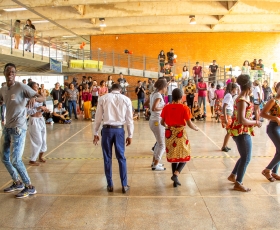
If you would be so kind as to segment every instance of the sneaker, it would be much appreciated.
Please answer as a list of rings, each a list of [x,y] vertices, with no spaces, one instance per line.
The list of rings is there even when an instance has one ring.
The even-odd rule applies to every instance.
[[[164,165],[165,164],[159,163],[158,162],[158,166],[163,167]],[[153,164],[152,162],[151,167],[154,167],[154,163]]]
[[[22,182],[20,182],[20,184],[15,183],[17,182],[12,182],[14,183],[9,187],[4,189],[4,192],[8,193],[11,192],[18,190],[20,190],[24,189],[24,186]]]
[[[157,165],[152,167],[152,170],[155,171],[164,171],[167,169],[161,166],[158,165],[160,164]]]
[[[228,152],[229,150],[225,147],[224,146],[221,150],[221,151]]]
[[[16,195],[14,196],[17,198],[24,198],[30,196],[28,195],[33,195],[37,193],[37,192],[34,186],[31,187],[33,188],[26,187],[19,193]]]

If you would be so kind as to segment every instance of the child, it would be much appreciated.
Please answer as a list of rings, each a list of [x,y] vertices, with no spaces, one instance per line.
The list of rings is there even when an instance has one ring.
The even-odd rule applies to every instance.
[[[92,122],[96,121],[95,120],[95,116],[97,107],[95,106],[94,106],[90,109],[91,112],[91,114]]]
[[[192,114],[193,118],[191,119],[194,119],[202,121],[204,120],[203,117],[203,115],[200,107],[199,106],[197,100],[196,102],[195,100],[194,105],[192,109]]]
[[[133,116],[133,120],[138,120],[139,118],[139,114],[135,112],[135,108],[133,106],[132,108]]]
[[[219,124],[220,120],[220,116],[222,111],[222,103],[224,95],[224,91],[218,83],[217,88],[215,91],[215,97],[212,99],[215,99],[215,109],[216,119]]]
[[[215,90],[214,85],[215,87],[214,83],[211,83],[211,87],[209,88],[208,95],[208,100],[210,104],[211,114],[211,118],[215,118],[214,113],[214,109],[215,101],[214,97],[215,99]]]

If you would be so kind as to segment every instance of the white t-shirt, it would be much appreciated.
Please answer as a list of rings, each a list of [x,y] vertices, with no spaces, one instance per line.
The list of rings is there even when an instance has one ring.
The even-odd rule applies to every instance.
[[[156,108],[163,108],[163,107],[165,104],[163,100],[162,96],[159,92],[155,92],[150,95],[150,110],[151,114],[150,119],[154,120],[158,120],[160,119],[161,111],[152,111],[153,103],[154,105],[155,100],[159,98],[160,100],[160,101],[157,106]]]
[[[189,71],[185,71],[183,72],[182,73],[182,77],[184,80],[188,80],[189,76]]]
[[[260,87],[259,86],[255,86],[253,92],[253,94],[254,100],[258,100],[259,99],[258,92],[260,94],[260,98],[261,98],[261,94]]]
[[[172,95],[172,91],[176,88],[178,88],[178,86],[176,82],[171,82],[168,87],[168,95]]]
[[[232,95],[229,93],[227,93],[224,97],[222,105],[223,107],[225,103],[226,104],[227,104],[226,110],[227,109],[233,111],[234,101]]]
[[[210,89],[209,87],[209,96],[211,100],[215,97],[215,91],[216,89],[211,87]]]

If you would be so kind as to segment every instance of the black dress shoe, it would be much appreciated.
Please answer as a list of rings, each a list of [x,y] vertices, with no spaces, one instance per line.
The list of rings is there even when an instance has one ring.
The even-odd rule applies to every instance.
[[[128,186],[123,186],[122,189],[122,193],[126,194],[125,193],[130,189],[130,186],[126,185]]]
[[[109,192],[113,192],[113,187],[107,186],[107,191]]]
[[[178,179],[178,175],[177,177],[174,173],[173,176],[172,175],[171,180],[173,180],[175,184],[176,182],[176,184],[181,186],[181,184]]]

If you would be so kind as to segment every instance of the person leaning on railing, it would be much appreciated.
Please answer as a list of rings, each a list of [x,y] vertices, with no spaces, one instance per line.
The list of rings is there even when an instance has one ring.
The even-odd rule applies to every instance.
[[[14,24],[14,26],[12,30],[11,36],[14,37],[14,47],[15,49],[19,49],[20,37],[21,39],[20,32],[20,22],[21,22],[20,20],[16,20]]]
[[[26,44],[27,45],[25,49],[25,51],[31,52],[31,45],[35,44],[35,34],[36,30],[35,26],[32,23],[30,19],[29,18],[26,22],[26,24],[24,28],[24,44]]]

